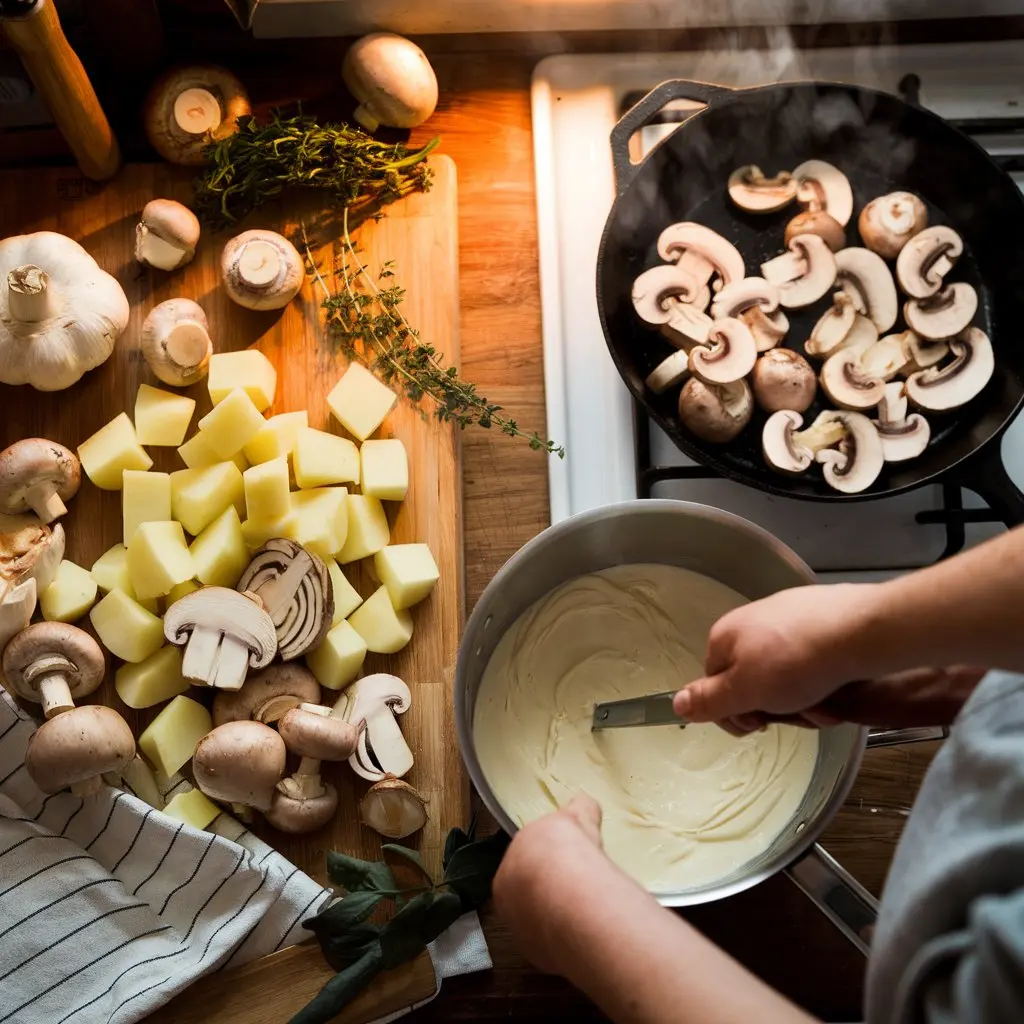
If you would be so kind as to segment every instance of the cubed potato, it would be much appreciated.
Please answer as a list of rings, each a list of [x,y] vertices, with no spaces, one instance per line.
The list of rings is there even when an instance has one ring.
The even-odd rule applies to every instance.
[[[218,353],[211,355],[207,379],[211,401],[216,407],[236,388],[243,389],[259,412],[263,412],[273,404],[276,387],[277,374],[273,365],[259,349],[247,349],[242,351]]]
[[[200,584],[197,580],[191,579],[175,585],[167,595],[165,603],[168,608],[177,601],[200,588]],[[193,556],[193,562],[197,561]]]
[[[404,500],[408,489],[408,461],[406,451],[402,441],[397,439],[368,440],[363,443],[360,450],[362,490],[362,494],[380,499],[399,501]]]
[[[128,545],[138,526],[145,522],[158,522],[171,520],[171,497],[170,474],[146,471],[125,470],[123,474],[122,501],[123,535],[124,544]]]
[[[196,536],[228,507],[233,505],[242,519],[245,512],[243,474],[233,462],[221,462],[204,469],[194,470],[182,470],[171,474],[172,517],[180,522],[188,533]]]
[[[342,621],[331,629],[320,645],[305,655],[306,663],[321,685],[329,689],[339,690],[354,680],[360,671],[367,653],[367,647],[362,637],[347,621]]]
[[[292,513],[295,520],[295,540],[322,558],[330,557],[340,550],[346,539],[348,519],[347,492],[344,487],[331,487],[294,492],[291,496]]]
[[[119,589],[113,589],[94,606],[90,613],[90,620],[101,643],[114,655],[122,660],[134,663],[142,662],[162,646],[164,641],[162,620]]]
[[[241,524],[243,538],[250,552],[262,547],[267,541],[273,538],[284,538],[297,541],[297,521],[295,516],[290,510],[287,515],[276,520],[263,520],[250,518]]]
[[[139,600],[132,587],[127,565],[127,550],[123,544],[117,544],[108,549],[92,566],[90,573],[101,591],[107,592],[114,589],[119,589],[152,613],[157,614],[157,600],[153,599]]]
[[[152,460],[138,441],[134,427],[127,414],[123,412],[78,446],[78,455],[82,468],[93,483],[99,488],[109,490],[119,490],[122,485],[123,470],[148,470],[152,465]]]
[[[201,739],[212,730],[212,720],[209,711],[201,704],[187,697],[178,695],[166,706],[143,732],[138,739],[138,747],[156,770],[168,776],[180,770],[192,757],[196,747]]]
[[[289,472],[287,458],[283,456],[251,467],[243,475],[247,513],[249,517],[267,521],[277,520],[289,514],[290,506]]]
[[[308,426],[308,415],[306,410],[279,414],[270,418],[250,442],[245,445],[243,451],[249,462],[254,465],[292,454],[299,430]]]
[[[197,432],[193,437],[178,448],[178,453],[187,467],[191,469],[199,469],[208,468],[222,461],[211,447],[202,432]],[[228,460],[234,462],[241,473],[248,469],[249,463],[243,452],[238,452]]]
[[[137,596],[141,598],[160,597],[170,593],[171,587],[198,576],[180,523],[175,521],[143,523],[138,527],[127,546],[127,563],[130,581]]]
[[[43,618],[48,621],[75,622],[88,612],[96,600],[98,589],[96,582],[90,572],[70,561],[64,560],[59,564],[55,578],[42,592],[39,597],[39,604]]]
[[[399,610],[408,608],[426,598],[432,591],[439,577],[439,570],[428,545],[420,543],[397,545],[389,545],[374,555],[374,568],[379,581],[386,587],[393,606]]]
[[[222,809],[198,789],[193,789],[186,792],[177,794],[171,798],[163,808],[163,813],[198,830],[204,830],[218,815],[222,814]]]
[[[351,614],[362,602],[362,598],[349,581],[338,564],[333,558],[328,558],[326,563],[332,582],[334,606],[334,612],[332,625],[336,625]]]
[[[196,576],[204,585],[234,588],[250,559],[237,512],[233,506],[229,507],[195,539],[190,548]]]
[[[212,449],[223,459],[229,459],[237,453],[256,435],[266,422],[244,390],[236,388],[198,422],[199,429]]]
[[[363,495],[348,495],[348,528],[345,544],[337,555],[337,561],[343,565],[374,554],[388,544],[390,539],[390,530],[384,509],[379,499]]]
[[[397,652],[407,645],[413,633],[413,623],[411,615],[407,610],[396,610],[392,604],[386,586],[382,585],[353,612],[348,621],[365,642],[368,650],[375,653],[388,654]]]
[[[397,395],[386,386],[372,373],[359,363],[353,362],[328,396],[327,401],[330,411],[346,430],[361,441],[365,439],[378,428],[397,401]]]
[[[359,450],[351,440],[309,428],[299,430],[292,458],[296,483],[301,488],[311,488],[334,484],[359,482]]]
[[[137,709],[147,708],[171,699],[187,690],[190,684],[184,680],[181,672],[182,654],[180,648],[167,644],[138,664],[123,664],[115,673],[115,687],[119,697],[129,707]]]
[[[143,384],[139,387],[135,404],[135,429],[138,443],[143,445],[166,446],[178,446],[182,444],[195,409],[195,399]]]

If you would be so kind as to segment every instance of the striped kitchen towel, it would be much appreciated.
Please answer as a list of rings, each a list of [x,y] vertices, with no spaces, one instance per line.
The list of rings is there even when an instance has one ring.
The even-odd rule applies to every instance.
[[[37,725],[0,690],[0,1024],[129,1024],[145,1017],[205,973],[251,960],[311,937],[300,922],[321,910],[332,895],[228,815],[221,815],[205,832],[165,816],[129,793],[108,787],[86,801],[65,792],[45,797],[34,785],[23,766],[27,740]]]

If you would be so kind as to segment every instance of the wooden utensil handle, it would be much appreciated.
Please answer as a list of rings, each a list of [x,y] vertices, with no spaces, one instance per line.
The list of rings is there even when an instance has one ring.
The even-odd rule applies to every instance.
[[[38,0],[27,14],[3,19],[3,28],[72,151],[83,174],[94,180],[105,180],[116,173],[121,163],[119,147],[82,63],[66,40],[53,0]]]

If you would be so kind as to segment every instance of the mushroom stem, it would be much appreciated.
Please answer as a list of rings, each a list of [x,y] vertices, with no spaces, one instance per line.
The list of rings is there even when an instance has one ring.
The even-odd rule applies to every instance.
[[[202,135],[214,129],[222,122],[222,112],[219,102],[211,92],[203,88],[193,87],[182,91],[176,98],[173,105],[173,114],[175,122],[182,131],[191,135]]]
[[[166,336],[165,349],[168,356],[183,375],[194,375],[198,368],[208,362],[211,346],[210,338],[204,326],[195,320],[186,319],[174,324]]]
[[[8,294],[8,307],[10,315],[15,321],[26,323],[35,323],[45,321],[57,314],[55,296],[49,285],[49,277],[45,271],[32,264],[26,264],[13,269],[7,274]]]
[[[60,714],[71,710],[75,706],[66,677],[63,673],[54,671],[46,674],[38,678],[38,687],[45,718],[50,719]]]
[[[37,491],[30,491],[26,496],[27,502],[42,522],[47,523],[66,514],[68,509],[56,491],[47,492],[41,489]]]
[[[72,795],[80,798],[84,798],[92,796],[99,792],[103,784],[103,780],[101,775],[96,775],[89,778],[71,784],[70,791]]]
[[[306,757],[302,757],[296,773],[297,776],[318,776],[321,762],[317,759]]]
[[[236,263],[236,267],[239,278],[252,289],[263,289],[274,282],[281,271],[281,257],[276,248],[266,241],[256,240],[244,245]]]

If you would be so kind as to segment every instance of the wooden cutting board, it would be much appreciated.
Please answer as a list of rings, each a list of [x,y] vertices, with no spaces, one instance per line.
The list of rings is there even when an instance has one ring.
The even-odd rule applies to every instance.
[[[0,440],[5,445],[24,436],[43,436],[73,448],[122,410],[132,415],[139,383],[164,387],[150,372],[138,348],[139,330],[148,311],[158,302],[181,295],[197,300],[208,314],[215,352],[258,346],[279,371],[276,399],[268,414],[307,408],[311,427],[344,433],[328,415],[326,397],[348,362],[322,335],[318,295],[307,280],[299,296],[283,311],[258,313],[234,305],[219,284],[219,253],[230,233],[204,234],[194,263],[172,274],[140,268],[133,258],[135,226],[144,203],[159,196],[189,202],[191,172],[163,165],[131,165],[107,185],[98,185],[65,168],[0,172],[0,236],[54,229],[79,241],[123,286],[133,309],[130,324],[110,359],[69,390],[50,394],[0,385]],[[430,819],[423,832],[409,838],[433,872],[439,872],[445,834],[469,819],[468,789],[457,748],[452,701],[453,673],[464,612],[459,447],[455,428],[436,422],[427,403],[421,409],[402,399],[375,436],[402,438],[410,458],[410,488],[405,503],[388,503],[393,542],[428,542],[442,574],[434,594],[413,610],[415,633],[407,648],[395,656],[368,656],[364,672],[391,671],[409,682],[414,701],[400,722],[416,759],[407,780],[427,797]],[[360,226],[354,238],[375,278],[382,263],[394,260],[395,282],[406,289],[405,315],[451,364],[458,360],[458,264],[456,171],[451,159],[433,158],[433,188],[388,207],[386,218]],[[269,1020],[283,1020],[307,1001],[330,975],[316,946],[301,946],[268,960],[268,971],[248,969],[244,998],[207,1003],[202,1020],[219,1022],[250,1021],[253,1007],[262,1006]],[[382,838],[359,823],[358,803],[368,785],[344,765],[324,765],[325,775],[338,788],[340,804],[333,824],[307,836],[287,836],[257,822],[253,830],[310,875],[326,885],[325,854],[330,848],[369,858],[379,857]],[[122,539],[120,493],[101,491],[85,481],[63,522],[68,538],[67,557],[87,568],[105,550]],[[312,237],[328,243],[316,249],[317,263],[329,271],[339,250],[337,225],[325,221],[313,195],[253,214],[238,230],[261,225],[288,233],[301,221],[318,225]],[[381,983],[382,999],[346,1020],[370,1019],[396,1000],[406,1006],[432,994],[437,985],[426,957]],[[119,710],[138,734],[161,708],[135,712],[118,701],[110,668],[106,682],[93,698]],[[157,471],[184,468],[173,448],[149,448]],[[362,563],[348,576],[364,598],[376,588]],[[186,391],[197,400],[196,420],[211,407],[204,382]],[[211,992],[226,985],[226,976],[214,976],[217,985],[199,984]],[[211,692],[193,689],[188,695],[210,702]],[[171,1011],[164,1021],[200,1019]]]

